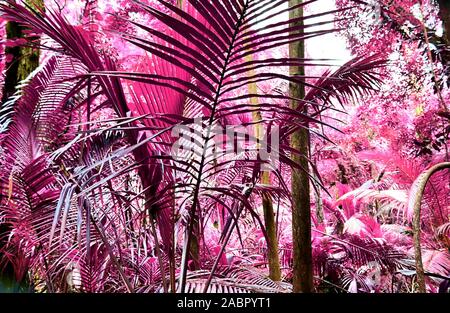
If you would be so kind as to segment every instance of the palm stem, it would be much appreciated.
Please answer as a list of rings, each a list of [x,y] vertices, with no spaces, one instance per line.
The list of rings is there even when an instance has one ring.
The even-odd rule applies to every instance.
[[[313,292],[313,286],[312,255],[311,242],[311,224],[310,201],[310,189],[308,172],[309,136],[308,124],[306,121],[303,126],[291,136],[291,147],[296,150],[300,154],[294,154],[292,158],[302,169],[292,169],[292,179],[291,183],[292,193],[292,214],[293,246],[293,292]],[[300,40],[289,44],[289,49],[290,57],[295,58],[304,58],[305,54],[305,47],[304,40]],[[289,89],[291,97],[301,99],[305,98],[305,85],[301,84],[290,83]],[[294,23],[290,26],[295,26],[302,25],[303,10],[303,6],[290,11],[290,19],[298,18],[298,22]],[[304,66],[290,66],[290,75],[304,76],[305,72]],[[295,101],[291,101],[291,107],[295,109],[302,109],[304,114],[307,114],[307,107]],[[289,0],[289,6],[292,7],[301,4],[303,0]],[[304,32],[302,28],[297,32]]]
[[[278,245],[277,232],[272,198],[265,193],[262,198],[262,205],[263,209],[265,226],[267,234],[267,246],[268,252],[267,254],[269,270],[269,276],[273,281],[281,281],[281,274],[279,260]],[[264,140],[264,130],[261,123],[262,119],[261,111],[256,111],[252,113],[252,117],[255,124],[255,138],[259,141],[258,148],[261,141]],[[263,184],[270,185],[270,173],[267,171],[262,171],[261,176],[261,183]],[[248,83],[248,89],[250,94],[257,94],[257,83]],[[253,105],[258,105],[258,100],[256,97],[252,97],[249,102]],[[253,55],[251,54],[245,58],[247,63],[253,61]],[[255,75],[255,70],[250,70],[248,74],[250,77]]]
[[[443,162],[435,165],[426,171],[421,174],[416,180],[419,184],[413,198],[411,199],[413,204],[413,231],[414,243],[415,259],[417,278],[418,290],[421,294],[426,292],[425,276],[422,258],[421,245],[421,238],[420,240],[421,232],[421,202],[425,189],[427,183],[430,178],[435,172],[446,169],[450,168],[450,162]]]

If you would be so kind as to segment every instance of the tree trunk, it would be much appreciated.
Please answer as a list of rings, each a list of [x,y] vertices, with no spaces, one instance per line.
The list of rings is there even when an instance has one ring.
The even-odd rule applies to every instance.
[[[189,246],[190,254],[189,261],[191,262],[190,265],[190,269],[193,270],[197,270],[201,269],[200,256],[200,235],[201,237],[200,222],[198,216],[194,216],[193,219],[193,231],[190,243],[190,248]]]
[[[443,162],[435,165],[421,174],[412,185],[417,185],[417,189],[413,196],[414,198],[408,202],[413,204],[413,235],[414,241],[415,261],[417,277],[418,290],[421,294],[426,292],[426,287],[425,276],[422,258],[421,247],[421,226],[421,203],[427,182],[434,173],[442,170],[450,168],[450,162]]]
[[[281,273],[279,261],[277,230],[277,226],[276,224],[272,198],[267,194],[262,195],[262,203],[264,218],[264,222],[267,235],[266,242],[267,240],[267,255],[269,271],[269,277],[274,281],[281,281]],[[252,117],[254,124],[255,133],[254,135],[258,141],[258,148],[261,148],[261,143],[264,139],[264,128],[262,122],[262,115],[259,110],[252,113]],[[266,171],[261,171],[261,184],[270,185],[270,172]],[[253,82],[248,84],[248,90],[249,94],[258,94],[257,84]],[[257,106],[259,105],[257,97],[252,97],[250,100],[251,105]],[[244,58],[246,62],[250,62],[254,59],[253,54],[250,54]],[[247,76],[252,77],[257,74],[255,70],[250,70]],[[247,49],[251,51],[251,48]]]
[[[264,221],[267,234],[267,253],[269,272],[269,276],[273,281],[281,281],[281,273],[279,261],[278,245],[277,230],[272,199],[268,194],[264,194],[262,198],[262,202],[264,217]],[[255,136],[259,141],[264,140],[264,130],[261,123],[257,123],[263,119],[260,111],[252,112],[252,117],[255,124]],[[270,185],[270,173],[264,170],[261,174],[261,183],[263,184]],[[249,83],[248,88],[250,94],[258,94],[256,83]],[[252,105],[258,105],[258,98],[251,98],[250,101]],[[246,62],[251,62],[253,59],[253,54],[246,57]],[[247,75],[252,76],[256,74],[253,70]]]
[[[305,122],[302,128],[297,131],[292,135],[291,142],[291,146],[300,153],[293,156],[293,161],[297,163],[302,169],[292,169],[292,180],[291,184],[292,192],[292,213],[293,245],[293,292],[313,292],[313,279],[312,260],[311,235],[310,189],[308,171],[309,134],[308,127],[308,123]],[[304,41],[302,39],[289,45],[289,49],[290,57],[300,58],[304,58],[305,54],[305,48]],[[305,86],[301,84],[290,83],[290,96],[296,98],[303,99],[305,96]],[[305,75],[305,69],[301,66],[290,66],[290,75]],[[301,7],[290,11],[290,19],[299,18],[303,17],[303,7]],[[307,107],[295,101],[291,101],[291,107],[307,113]],[[289,0],[289,8],[301,4],[303,0]],[[291,27],[304,25],[301,20],[291,25]]]
[[[16,86],[20,81],[25,79],[39,64],[39,49],[35,48],[14,46],[14,47],[5,47],[5,55],[11,55],[12,57],[9,62],[6,62],[5,69],[6,67],[4,84],[2,96],[2,103],[6,101],[11,96],[14,94]],[[6,27],[6,35],[7,39],[16,39],[23,38],[23,33],[24,29],[17,22],[7,22]],[[29,0],[25,2],[34,8],[43,9],[44,5],[43,0]]]
[[[267,195],[263,195],[263,207],[265,226],[268,238],[267,239],[268,256],[269,276],[273,281],[281,281],[281,273],[279,261],[277,229],[275,220],[275,216],[273,208],[273,203],[271,197]],[[261,181],[264,185],[270,183],[268,172],[263,172]]]

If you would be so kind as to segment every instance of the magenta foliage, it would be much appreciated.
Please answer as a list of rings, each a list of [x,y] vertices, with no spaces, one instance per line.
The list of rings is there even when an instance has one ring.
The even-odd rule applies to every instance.
[[[290,135],[308,122],[311,134],[311,166],[313,225],[312,243],[317,290],[345,292],[402,292],[414,290],[411,214],[406,203],[414,194],[413,182],[425,168],[446,159],[445,150],[448,139],[448,115],[442,107],[441,98],[446,101],[450,94],[445,86],[437,95],[422,44],[414,40],[404,40],[397,26],[409,22],[413,39],[421,34],[422,20],[414,14],[413,1],[395,1],[395,8],[405,10],[405,15],[385,12],[386,23],[373,30],[360,19],[365,5],[349,6],[351,1],[337,1],[338,10],[320,12],[315,18],[336,15],[354,58],[334,70],[313,55],[301,59],[288,56],[287,43],[336,32],[327,21],[325,30],[314,30],[322,24],[309,21],[302,35],[294,34],[301,26],[289,26],[287,1],[184,1],[180,9],[174,0],[118,1],[97,0],[79,8],[79,1],[46,1],[46,11],[35,12],[22,3],[0,3],[2,18],[19,22],[43,37],[41,42],[26,41],[41,48],[41,65],[0,109],[0,219],[7,230],[2,233],[2,262],[13,264],[17,281],[27,276],[41,292],[166,292],[175,287],[178,291],[257,292],[288,292],[292,278],[292,246],[290,176],[292,169],[300,167],[291,160],[296,151],[289,146]],[[444,172],[432,178],[423,198],[423,221],[424,263],[430,292],[449,277],[449,186]],[[244,141],[247,150],[240,155],[211,154],[211,143],[224,148],[230,134],[214,132],[215,127],[247,126],[253,139],[258,125],[271,131],[279,127],[280,142],[268,185],[260,180],[261,167],[270,162],[262,160],[257,146]],[[283,282],[274,282],[267,278],[267,239],[262,206],[262,196],[270,196],[275,209]],[[185,145],[194,149],[177,158],[171,153],[181,127]],[[307,92],[303,100],[290,98],[288,84],[304,84]],[[436,27],[436,7],[423,8],[429,27]],[[288,75],[289,66],[305,66],[310,76]],[[257,94],[249,94],[250,84],[256,84]],[[298,108],[288,106],[291,100],[298,100]],[[261,26],[266,15],[275,19]],[[25,41],[2,42],[2,47]],[[261,120],[255,122],[255,113],[260,113]],[[385,63],[396,56],[399,62]],[[390,43],[395,38],[400,45]]]

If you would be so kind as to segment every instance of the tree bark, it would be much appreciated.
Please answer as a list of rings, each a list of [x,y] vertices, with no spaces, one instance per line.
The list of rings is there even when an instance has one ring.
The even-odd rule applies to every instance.
[[[297,131],[292,135],[291,142],[291,147],[298,151],[301,155],[293,154],[293,161],[299,165],[302,169],[292,169],[292,180],[291,184],[292,192],[292,208],[293,252],[293,292],[299,292],[306,293],[313,292],[313,277],[312,260],[311,237],[310,188],[309,182],[308,169],[309,136],[308,123],[305,122],[302,128]],[[302,39],[289,45],[289,51],[290,57],[299,58],[304,58],[305,54],[305,43]],[[290,96],[296,98],[303,99],[305,96],[305,86],[301,84],[290,83]],[[304,76],[305,70],[303,66],[290,66],[290,75],[297,75]],[[303,17],[303,6],[290,11],[289,15],[290,19],[299,18]],[[297,101],[291,101],[291,108],[302,110],[307,114],[307,107]],[[304,0],[289,0],[289,8],[301,4]],[[302,26],[303,22],[301,20],[289,26]]]
[[[276,224],[272,198],[267,194],[262,195],[262,203],[265,227],[267,235],[266,242],[267,240],[267,255],[269,271],[269,277],[274,281],[281,281],[281,273],[279,261],[279,256],[277,232],[277,226]],[[258,141],[258,148],[261,148],[261,143],[264,139],[264,128],[262,122],[262,115],[260,110],[252,112],[252,118],[254,123],[255,137]],[[261,171],[261,184],[270,185],[270,172],[266,171]],[[258,94],[257,84],[253,82],[248,84],[248,90],[249,94]],[[259,106],[258,100],[255,96],[249,99],[252,106]],[[251,62],[254,58],[253,54],[250,54],[244,58],[246,62]],[[256,70],[250,70],[247,76],[252,77],[256,75]],[[268,135],[266,140],[269,140]],[[251,51],[251,48],[247,49]]]
[[[264,217],[264,221],[267,235],[266,242],[267,240],[267,255],[269,271],[269,276],[273,281],[281,281],[281,273],[279,261],[278,243],[277,232],[277,228],[273,206],[272,198],[265,193],[262,198],[262,204]],[[261,123],[258,123],[263,119],[260,111],[252,112],[252,118],[255,123],[255,136],[259,141],[264,140],[264,130]],[[261,183],[263,184],[270,185],[270,173],[264,170],[261,174]],[[256,83],[249,83],[248,88],[250,94],[258,94]],[[252,105],[258,105],[258,98],[251,98],[250,101]],[[253,55],[247,56],[245,61],[249,62],[253,60]],[[256,74],[253,70],[247,75],[252,76]]]
[[[11,55],[12,57],[9,62],[6,62],[5,69],[6,67],[4,84],[2,96],[2,104],[11,96],[15,93],[16,87],[20,81],[26,79],[31,72],[39,66],[39,49],[30,47],[24,47],[14,46],[14,47],[5,47],[5,55]],[[24,37],[24,28],[15,22],[7,22],[6,27],[6,35],[7,39],[18,39]],[[26,0],[27,4],[35,8],[40,9],[44,8],[43,0]]]
[[[273,281],[281,281],[281,273],[279,261],[277,229],[275,220],[275,216],[273,208],[273,203],[271,197],[267,195],[263,195],[263,207],[265,226],[268,238],[267,239],[268,256],[269,276]],[[261,181],[264,184],[270,183],[269,179],[268,172],[263,172]]]
[[[427,183],[430,178],[435,172],[450,168],[450,162],[443,162],[435,165],[421,174],[416,180],[414,184],[418,182],[417,192],[412,196],[414,196],[413,203],[413,235],[414,243],[415,259],[417,278],[418,290],[421,294],[426,292],[426,287],[425,276],[422,258],[421,247],[421,237],[420,239],[421,231],[421,203],[422,199],[425,189]]]
[[[200,228],[200,222],[198,216],[194,216],[193,227],[193,231],[189,249],[190,251],[190,256],[189,261],[191,261],[190,268],[192,270],[197,270],[201,269],[200,256],[200,249],[201,251],[200,242],[201,231]]]

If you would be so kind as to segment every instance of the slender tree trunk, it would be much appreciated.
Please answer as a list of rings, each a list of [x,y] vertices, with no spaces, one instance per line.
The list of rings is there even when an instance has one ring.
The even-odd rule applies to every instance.
[[[281,273],[279,261],[278,245],[277,232],[277,228],[273,206],[272,198],[265,193],[262,198],[262,202],[265,226],[267,234],[267,248],[268,250],[267,254],[269,271],[269,276],[273,281],[281,281]],[[256,111],[252,113],[253,120],[255,123],[255,136],[259,141],[264,140],[264,130],[261,123],[257,123],[263,119],[260,111]],[[264,170],[261,174],[261,183],[263,184],[270,185],[270,173]],[[249,83],[248,88],[250,94],[257,94],[257,87],[256,83]],[[251,98],[250,101],[252,105],[258,105],[258,98]],[[253,60],[253,55],[246,56],[246,61],[249,62]],[[252,76],[256,74],[255,71],[250,71],[248,75]]]
[[[292,169],[292,180],[291,184],[292,192],[292,214],[293,246],[293,292],[313,292],[313,282],[312,259],[311,236],[310,187],[309,183],[308,168],[309,136],[308,125],[305,121],[304,127],[295,132],[292,136],[291,141],[291,147],[299,151],[301,155],[294,155],[293,160],[303,169]],[[289,45],[289,49],[290,57],[300,58],[304,58],[305,54],[305,49],[304,40],[300,40]],[[302,99],[305,97],[305,89],[304,85],[291,83],[289,88],[291,97]],[[305,75],[305,69],[301,66],[292,66],[290,69],[290,75]],[[299,18],[303,17],[303,7],[301,7],[290,11],[290,19]],[[295,101],[291,101],[291,107],[302,110],[307,114],[307,107]],[[289,0],[289,8],[301,4],[304,0]],[[303,25],[303,21],[298,21],[293,26]]]
[[[14,46],[14,47],[5,47],[5,55],[11,55],[12,57],[9,62],[6,62],[5,69],[6,67],[4,84],[2,96],[2,103],[6,101],[9,97],[13,95],[18,82],[26,78],[39,64],[39,49],[35,48]],[[24,29],[17,22],[7,22],[6,27],[6,35],[7,39],[16,39],[23,38],[23,33]],[[35,8],[43,9],[44,5],[43,0],[27,0],[26,3]]]
[[[421,203],[427,182],[434,173],[442,170],[450,168],[450,162],[443,162],[435,165],[421,174],[416,180],[418,183],[417,191],[414,195],[413,204],[413,233],[414,243],[415,259],[417,278],[418,290],[421,294],[426,292],[426,287],[425,276],[422,258],[421,245]]]
[[[200,228],[200,223],[199,218],[198,216],[194,216],[193,227],[193,232],[190,243],[190,256],[189,260],[191,261],[191,269],[194,270],[198,270],[201,268],[200,257],[200,237],[201,233]]]
[[[268,238],[267,239],[268,256],[269,276],[273,281],[281,281],[281,273],[279,261],[277,229],[276,225],[272,199],[269,195],[263,195],[263,207],[265,226]],[[261,181],[264,185],[270,183],[268,172],[263,172]]]

